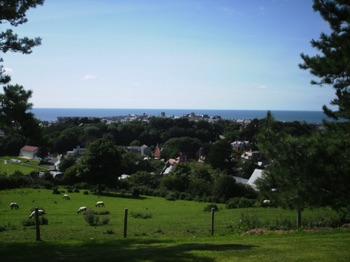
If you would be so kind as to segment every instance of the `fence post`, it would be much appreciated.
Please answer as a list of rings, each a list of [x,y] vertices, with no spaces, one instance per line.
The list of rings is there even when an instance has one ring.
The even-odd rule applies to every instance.
[[[124,217],[124,238],[128,237],[127,236],[127,222],[128,214],[128,210],[129,209],[125,208]]]
[[[35,208],[35,216],[36,232],[36,241],[40,241],[40,224],[39,217],[38,208]]]
[[[213,208],[211,208],[211,233],[212,237],[214,233],[214,217],[215,209]]]

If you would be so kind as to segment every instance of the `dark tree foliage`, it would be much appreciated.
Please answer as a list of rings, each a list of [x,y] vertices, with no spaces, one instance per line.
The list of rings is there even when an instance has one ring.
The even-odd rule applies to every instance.
[[[15,27],[27,22],[26,13],[30,8],[35,8],[35,7],[44,3],[44,0],[2,0],[0,3],[0,24],[2,25],[8,23],[13,27]],[[25,54],[29,54],[32,52],[32,48],[36,46],[41,44],[41,39],[37,38],[31,39],[27,37],[20,38],[17,34],[14,33],[12,29],[8,29],[0,33],[0,52],[5,53],[9,51],[12,52],[19,52]],[[0,67],[0,84],[6,84],[11,80],[10,76],[5,73],[1,64]],[[0,62],[4,61],[0,56]]]
[[[162,152],[162,157],[169,158],[175,158],[181,156],[188,160],[191,159],[197,159],[197,153],[199,149],[201,144],[199,140],[195,138],[187,137],[180,137],[178,138],[172,138],[167,141],[164,145],[164,149]]]
[[[107,185],[111,187],[116,187],[118,178],[121,174],[120,172],[121,160],[121,152],[115,144],[110,140],[102,138],[91,143],[86,150],[78,163],[78,175],[81,179],[81,180],[89,183],[93,185]]]
[[[8,85],[4,87],[4,93],[0,95],[0,129],[2,129],[9,133],[15,133],[27,138],[30,143],[34,145],[39,145],[42,140],[42,131],[39,126],[39,122],[29,110],[32,108],[32,104],[28,102],[28,101],[32,94],[30,90],[28,91],[24,90],[22,86],[16,85]]]
[[[216,142],[210,147],[205,159],[206,163],[211,165],[213,168],[228,172],[230,174],[232,174],[235,163],[232,158],[233,149],[229,141],[225,139],[223,139]]]
[[[313,9],[321,14],[324,20],[328,22],[331,30],[331,34],[321,33],[319,40],[312,40],[310,44],[320,52],[316,56],[311,56],[304,54],[300,54],[305,63],[299,64],[300,68],[311,71],[310,72],[320,80],[314,80],[310,83],[318,85],[332,85],[336,92],[336,98],[331,101],[331,105],[336,106],[336,110],[331,109],[325,105],[323,107],[325,114],[330,117],[336,119],[342,118],[350,120],[350,60],[350,2],[346,0],[314,0]]]
[[[348,201],[350,194],[350,169],[349,164],[350,154],[349,150],[350,146],[350,2],[347,0],[314,0],[313,7],[330,26],[330,34],[322,33],[319,40],[312,40],[311,45],[319,51],[317,55],[311,56],[304,54],[300,55],[305,62],[299,66],[303,69],[309,70],[319,80],[313,80],[311,84],[324,85],[329,85],[334,88],[336,97],[330,103],[335,109],[323,106],[324,113],[335,120],[340,119],[343,121],[325,123],[327,128],[323,138],[320,142],[324,149],[323,158],[321,163],[326,166],[322,176],[327,177],[327,183],[324,187],[330,201],[333,207],[338,210],[342,206],[350,205]]]
[[[8,85],[3,87],[4,93],[0,95],[0,129],[4,129],[7,134],[15,133],[27,138],[26,142],[36,146],[44,142],[42,140],[41,130],[39,127],[39,123],[34,117],[32,113],[28,112],[32,107],[32,104],[27,101],[31,98],[32,91],[25,91],[23,87],[19,85]],[[42,0],[4,0],[0,2],[0,24],[3,30],[5,24],[7,24],[11,27],[15,27],[27,22],[26,13],[30,8],[34,8],[38,5],[42,5],[44,1]],[[21,38],[10,29],[0,32],[0,53],[13,52],[19,52],[25,54],[30,54],[33,47],[41,44],[41,39],[37,38],[31,39],[27,37]],[[5,71],[2,64],[0,64],[0,84],[6,84],[10,82],[11,78]],[[0,58],[0,63],[4,61],[1,56]]]

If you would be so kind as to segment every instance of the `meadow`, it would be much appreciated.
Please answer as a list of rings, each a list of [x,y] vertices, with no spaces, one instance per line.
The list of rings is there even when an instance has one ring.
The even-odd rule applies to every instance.
[[[226,209],[224,205],[219,205],[214,217],[214,234],[211,236],[211,212],[203,211],[209,204],[183,200],[169,201],[163,198],[145,196],[135,199],[114,193],[106,193],[100,196],[84,190],[70,194],[71,200],[63,200],[63,194],[54,194],[51,189],[25,189],[4,190],[0,191],[0,255],[8,261],[17,261],[21,259],[28,261],[40,261],[48,258],[52,261],[92,261],[98,259],[105,260],[134,261],[279,261],[349,261],[350,230],[341,228],[316,230],[273,230],[269,231],[253,230],[254,234],[246,234],[241,220],[247,219],[251,222],[267,224],[271,221],[295,221],[295,211],[269,208]],[[40,225],[41,241],[36,241],[35,226],[24,226],[23,222],[27,220],[31,210],[36,207],[45,208],[48,225]],[[76,214],[79,206],[86,206],[98,213],[109,213],[105,215],[98,215],[102,219],[108,217],[109,224],[90,226],[85,220],[83,214]],[[330,210],[325,209],[305,210],[302,217],[307,221],[331,221],[337,215]],[[128,209],[128,220],[127,237],[124,238],[124,219],[125,209]],[[19,210],[11,210],[9,204],[14,201],[20,205]],[[95,207],[95,203],[101,200],[105,202],[106,207]]]
[[[12,174],[16,172],[17,171],[19,171],[25,175],[27,175],[35,171],[45,171],[49,169],[49,166],[45,165],[39,165],[39,161],[31,159],[26,159],[18,157],[12,157],[8,156],[8,157],[5,156],[0,158],[0,173]],[[14,162],[10,160],[13,159],[19,162]]]

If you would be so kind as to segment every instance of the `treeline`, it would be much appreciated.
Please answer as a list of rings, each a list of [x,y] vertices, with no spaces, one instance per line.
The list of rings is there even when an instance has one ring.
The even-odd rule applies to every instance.
[[[42,127],[42,136],[44,143],[40,147],[40,151],[43,157],[48,153],[65,155],[66,152],[78,146],[86,148],[85,153],[80,156],[62,157],[59,170],[64,172],[63,179],[58,182],[47,174],[42,178],[41,186],[52,187],[58,183],[93,189],[101,191],[107,188],[123,190],[134,195],[144,194],[161,196],[172,199],[192,199],[204,201],[226,202],[230,199],[236,197],[257,198],[256,192],[249,187],[236,182],[233,176],[249,178],[256,166],[258,159],[254,158],[245,161],[241,161],[242,150],[258,150],[256,143],[257,136],[262,125],[265,120],[254,119],[248,124],[237,123],[229,120],[220,120],[214,123],[203,121],[195,122],[185,118],[174,119],[153,117],[148,122],[138,121],[108,124],[86,118],[74,118],[63,122],[55,123],[47,127]],[[312,133],[319,128],[315,125],[297,122],[280,122],[276,121],[273,127],[274,132],[288,133],[294,136],[300,136]],[[19,136],[9,134],[0,140],[3,155],[18,155],[19,150],[27,141]],[[122,146],[137,145],[149,145],[153,149],[150,158],[146,160],[139,155],[123,150]],[[6,178],[2,176],[3,185],[8,184],[10,188],[21,182],[20,186],[34,184],[32,180],[23,178],[18,174],[12,180],[5,183]],[[167,159],[179,157],[180,153],[186,161],[176,165],[167,175],[161,175],[168,166]],[[241,148],[237,151],[233,149],[231,143],[237,140],[250,142],[247,148]],[[161,155],[163,161],[153,159],[152,155],[157,144],[162,148]],[[198,163],[199,154],[205,156],[204,163]],[[125,173],[130,176],[123,180],[117,179]]]

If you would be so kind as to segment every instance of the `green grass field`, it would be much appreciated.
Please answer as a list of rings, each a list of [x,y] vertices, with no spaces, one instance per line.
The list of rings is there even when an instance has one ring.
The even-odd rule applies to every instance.
[[[21,171],[25,176],[34,171],[43,171],[48,170],[48,166],[43,165],[39,165],[39,161],[35,160],[30,160],[22,158],[16,157],[1,157],[0,160],[0,174],[5,173],[8,175],[10,175],[17,171]],[[20,160],[21,162],[18,163],[9,161],[12,159]]]
[[[183,201],[168,201],[162,198],[152,197],[142,197],[138,199],[125,198],[113,194],[101,196],[81,193],[70,193],[71,200],[64,200],[62,195],[51,194],[53,190],[35,189],[0,190],[0,227],[7,228],[0,233],[0,255],[8,261],[42,261],[46,258],[52,261],[92,261],[98,259],[102,260],[129,261],[288,261],[349,261],[350,257],[350,231],[346,229],[337,229],[308,232],[306,230],[269,232],[262,235],[243,235],[237,233],[242,215],[256,217],[263,221],[280,220],[288,219],[294,221],[295,212],[273,208],[225,209],[223,205],[219,205],[220,210],[215,213],[215,225],[214,236],[211,236],[211,213],[202,211],[207,203]],[[27,219],[33,207],[43,207],[47,213],[48,225],[41,226],[41,241],[36,241],[35,226],[25,227],[21,223]],[[82,214],[77,214],[78,208],[84,205],[96,211],[108,210],[110,222],[106,225],[89,226]],[[328,209],[318,209],[316,210],[306,210],[303,214],[304,219],[331,219],[335,214]],[[127,239],[123,236],[124,214],[126,207],[128,211],[128,224]],[[21,207],[17,210],[11,210],[9,204],[15,200]],[[107,206],[99,208],[95,208],[95,203],[102,199]],[[136,214],[140,214],[148,218],[136,218]]]

